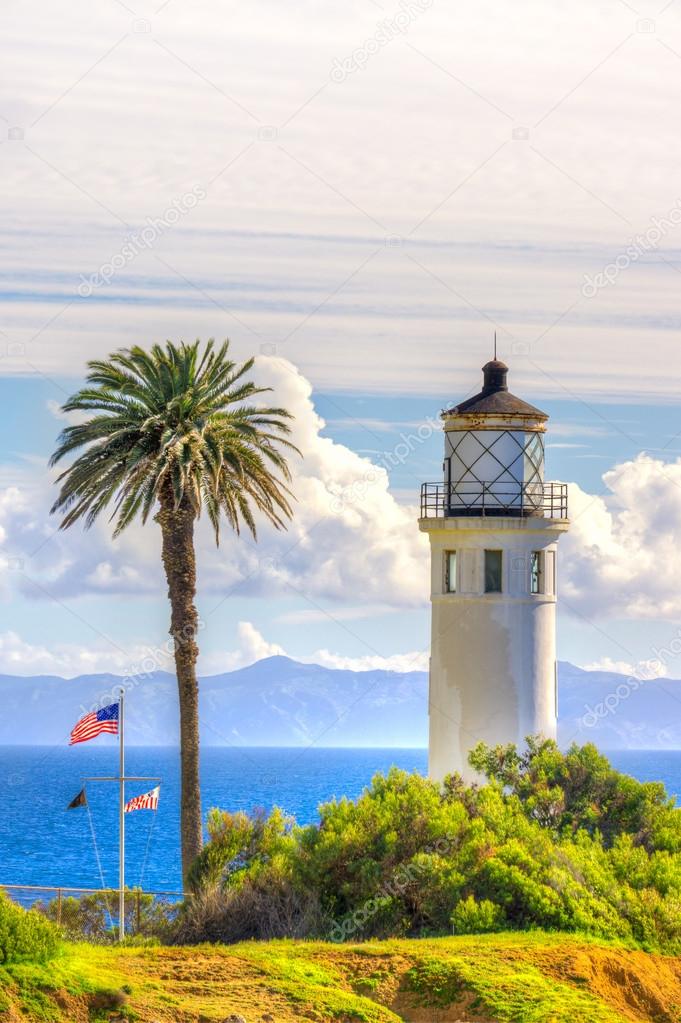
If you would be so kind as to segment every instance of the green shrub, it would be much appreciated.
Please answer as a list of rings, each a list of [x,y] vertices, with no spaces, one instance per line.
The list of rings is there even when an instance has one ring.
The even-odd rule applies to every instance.
[[[274,861],[287,847],[294,822],[276,807],[268,817],[260,811],[250,816],[240,811],[232,813],[213,808],[209,811],[207,825],[209,841],[191,866],[188,876],[188,886],[192,892],[211,887],[237,886],[248,871],[255,872],[259,868]]]
[[[209,821],[210,840],[191,874],[196,892],[183,911],[179,929],[184,941],[235,940],[246,937],[293,936],[357,941],[390,936],[419,936],[535,928],[563,930],[628,941],[670,952],[681,952],[681,815],[660,785],[643,784],[617,773],[592,745],[561,752],[555,743],[530,739],[525,753],[511,747],[478,747],[470,757],[475,767],[488,775],[489,785],[467,785],[454,776],[441,786],[421,776],[392,769],[387,776],[378,775],[357,800],[341,799],[319,807],[320,824],[300,828],[277,809],[268,817],[212,811]]]
[[[4,893],[0,891],[0,963],[4,964],[21,960],[28,960],[42,962],[54,956],[58,950],[60,937],[58,929],[35,910],[25,910],[11,901]]]
[[[519,798],[527,815],[541,824],[559,832],[583,829],[592,835],[598,832],[609,847],[619,835],[627,835],[650,851],[656,848],[681,852],[681,817],[662,783],[642,783],[613,769],[606,758],[591,744],[580,747],[574,743],[564,755],[554,741],[528,737],[526,751],[520,752],[512,745],[490,748],[481,742],[469,756],[472,766]]]
[[[100,943],[110,943],[118,940],[118,894],[114,890],[76,896],[64,896],[45,902],[36,902],[34,908],[49,920],[57,923],[64,937],[71,941],[86,941]],[[155,937],[159,939],[169,933],[179,910],[179,904],[163,900],[151,894],[132,889],[125,892],[125,932],[130,937],[134,935],[139,938]]]
[[[507,925],[504,913],[500,906],[486,899],[479,902],[471,895],[457,904],[451,916],[452,930],[454,934],[469,934],[495,932],[503,930]]]

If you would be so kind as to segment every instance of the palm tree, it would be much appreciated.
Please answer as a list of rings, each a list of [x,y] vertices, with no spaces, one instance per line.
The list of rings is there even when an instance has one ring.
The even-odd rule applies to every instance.
[[[255,512],[259,512],[277,528],[284,528],[291,515],[290,473],[283,449],[297,450],[287,439],[290,415],[284,408],[261,408],[250,401],[266,390],[243,378],[253,366],[253,358],[238,366],[228,358],[229,341],[217,349],[211,339],[201,351],[201,343],[154,345],[149,352],[137,346],[88,363],[87,385],[63,404],[63,412],[93,413],[85,422],[64,428],[50,464],[54,465],[73,452],[84,449],[58,479],[60,493],[51,511],[63,513],[62,530],[83,519],[87,529],[110,505],[115,538],[137,517],[146,522],[153,510],[161,531],[163,560],[171,609],[171,627],[179,695],[181,751],[181,828],[183,876],[202,848],[202,825],[200,801],[198,687],[196,675],[198,616],[196,606],[195,522],[205,507],[218,544],[221,514],[238,534],[242,523],[256,536]]]

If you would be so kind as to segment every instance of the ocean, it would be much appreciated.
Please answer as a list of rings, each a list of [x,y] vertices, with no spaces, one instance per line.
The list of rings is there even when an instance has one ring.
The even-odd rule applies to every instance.
[[[76,748],[0,746],[0,884],[77,887],[115,886],[117,882],[117,784],[90,781],[87,785],[89,809],[65,810],[82,786],[83,776],[115,776],[118,764],[115,740],[102,739]],[[202,755],[202,793],[205,811],[214,805],[231,811],[278,806],[304,824],[317,820],[317,805],[334,798],[356,798],[377,772],[386,772],[392,764],[408,771],[426,772],[427,754],[423,749],[251,748],[204,748]],[[158,812],[140,811],[126,816],[126,883],[152,891],[177,891],[181,886],[179,855],[179,791],[178,754],[175,749],[130,747],[126,752],[126,774],[161,777],[161,795]],[[677,800],[681,795],[681,751],[618,751],[607,754],[615,767],[643,781],[660,780]],[[154,781],[127,784],[128,798],[154,787]]]

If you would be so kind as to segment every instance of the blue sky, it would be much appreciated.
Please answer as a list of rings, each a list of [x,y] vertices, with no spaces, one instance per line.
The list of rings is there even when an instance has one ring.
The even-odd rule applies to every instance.
[[[211,336],[231,338],[235,358],[258,356],[258,371],[293,406],[306,459],[295,475],[300,495],[297,518],[287,539],[263,534],[259,549],[227,537],[218,554],[200,533],[203,670],[217,671],[278,650],[339,664],[424,665],[428,643],[424,548],[416,528],[415,497],[421,480],[438,478],[441,440],[437,428],[397,459],[403,440],[452,401],[475,391],[496,330],[515,391],[551,413],[547,475],[572,483],[573,530],[563,542],[559,655],[576,663],[636,666],[677,636],[681,475],[678,406],[679,275],[681,271],[681,203],[676,98],[681,80],[681,5],[641,0],[577,0],[566,9],[535,0],[449,5],[437,0],[351,0],[343,5],[259,0],[250,5],[108,0],[84,12],[63,0],[25,5],[9,0],[0,17],[0,398],[4,425],[0,455],[0,671],[123,670],[165,642],[167,614],[153,526],[112,546],[103,527],[88,535],[55,536],[47,512],[52,491],[45,465],[60,425],[57,407],[80,382],[86,360],[130,343]],[[675,654],[663,671],[681,678]]]

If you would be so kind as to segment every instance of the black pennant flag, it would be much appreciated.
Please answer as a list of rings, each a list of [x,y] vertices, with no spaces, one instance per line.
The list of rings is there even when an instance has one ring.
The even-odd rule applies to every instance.
[[[87,801],[85,789],[84,787],[73,799],[68,805],[67,809],[71,809],[85,806],[87,808]]]

